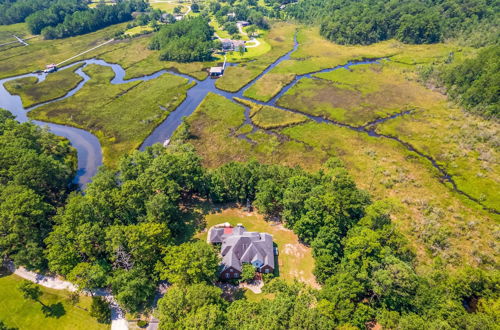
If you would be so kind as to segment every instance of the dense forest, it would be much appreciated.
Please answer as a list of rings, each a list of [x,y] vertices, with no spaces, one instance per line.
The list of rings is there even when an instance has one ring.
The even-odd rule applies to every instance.
[[[31,123],[19,124],[10,113],[0,108],[0,255],[4,258],[12,259],[15,263],[36,269],[45,269],[47,264],[43,254],[46,247],[44,240],[52,230],[53,222],[52,218],[55,214],[56,208],[62,206],[70,188],[76,165],[76,154],[67,141],[63,140]]]
[[[182,62],[205,61],[212,59],[212,53],[216,43],[212,40],[214,29],[208,23],[207,19],[200,17],[184,19],[175,23],[162,26],[152,39],[149,48],[155,50],[160,50],[160,60]]]
[[[253,161],[242,163],[232,162],[215,169],[206,169],[191,145],[181,143],[179,134],[169,149],[156,145],[124,157],[116,170],[102,168],[85,190],[85,194],[76,191],[66,197],[72,170],[68,144],[31,124],[17,124],[7,112],[2,112],[0,123],[0,177],[1,181],[0,208],[1,218],[0,247],[3,258],[32,269],[47,270],[63,275],[82,289],[110,288],[122,308],[131,313],[141,312],[152,302],[158,281],[165,280],[172,286],[158,303],[162,329],[222,328],[235,329],[267,328],[278,329],[330,329],[342,326],[364,328],[367,323],[375,321],[388,328],[420,329],[424,327],[445,328],[494,329],[497,323],[494,305],[498,299],[499,272],[464,267],[449,274],[437,263],[433,272],[424,276],[416,273],[413,251],[391,221],[391,212],[395,206],[389,201],[372,202],[368,194],[358,188],[338,159],[330,159],[319,172],[310,173],[298,168],[263,164]],[[275,298],[252,302],[242,298],[231,302],[221,298],[222,291],[215,284],[220,259],[217,251],[206,243],[192,238],[200,228],[200,214],[196,205],[206,201],[213,203],[251,202],[269,221],[280,221],[295,232],[304,243],[311,246],[316,263],[314,274],[323,286],[319,291],[298,283],[286,283],[277,278],[266,278],[265,291]]]
[[[22,22],[30,15],[38,11],[43,10],[50,7],[54,3],[59,0],[0,0],[0,25],[4,25],[18,23]]]
[[[303,0],[295,4],[289,5],[286,9],[288,16],[310,23],[321,22],[320,30],[322,35],[328,39],[340,44],[368,44],[394,38],[406,43],[413,43],[417,44],[438,42],[467,35],[474,38],[470,43],[481,44],[497,40],[500,20],[498,16],[499,5],[495,0],[396,0],[392,1],[374,0],[362,0],[358,1],[342,0]]]
[[[104,5],[82,11],[77,11],[69,15],[65,16],[62,22],[54,26],[47,24],[50,21],[45,21],[46,27],[41,30],[42,34],[45,39],[55,39],[78,35],[95,31],[110,25],[127,21],[132,19],[132,12],[137,11],[143,11],[148,5],[142,0],[131,0],[118,3],[112,6],[108,6]]]
[[[52,39],[63,38],[78,35],[95,31],[110,25],[127,21],[132,19],[132,12],[137,11],[144,11],[149,5],[143,0],[130,0],[122,1],[113,6],[99,5],[94,8],[88,8],[86,1],[76,0],[62,0],[48,1],[32,0],[22,1],[12,2],[6,1],[0,5],[0,24],[10,24],[25,21],[31,33],[36,34],[42,34],[45,39]],[[31,9],[25,11],[25,5]]]

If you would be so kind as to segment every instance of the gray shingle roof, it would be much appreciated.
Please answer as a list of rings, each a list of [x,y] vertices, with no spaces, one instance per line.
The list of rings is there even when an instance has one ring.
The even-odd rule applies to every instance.
[[[231,229],[213,227],[209,232],[209,241],[212,243],[222,243],[221,249],[223,270],[231,267],[239,271],[242,271],[242,263],[251,263],[257,267],[270,266],[274,271],[274,255],[273,240],[271,235],[266,233],[251,232],[247,232],[243,226],[237,226]]]

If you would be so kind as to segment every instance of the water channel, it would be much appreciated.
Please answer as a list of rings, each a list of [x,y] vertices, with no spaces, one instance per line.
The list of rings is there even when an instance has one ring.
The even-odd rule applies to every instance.
[[[401,140],[397,137],[385,135],[375,132],[374,126],[386,120],[409,114],[411,110],[403,111],[384,118],[378,119],[363,126],[354,126],[290,109],[280,107],[276,105],[277,100],[298,82],[301,78],[313,78],[314,74],[332,71],[343,68],[347,69],[356,65],[380,63],[383,58],[352,62],[342,65],[297,76],[267,103],[247,98],[242,95],[249,88],[260,78],[282,62],[290,59],[292,53],[297,50],[299,44],[296,40],[293,49],[275,61],[256,77],[237,92],[227,92],[216,88],[214,79],[198,80],[190,76],[167,70],[162,70],[152,74],[126,80],[124,78],[126,74],[125,70],[118,64],[112,64],[99,59],[91,59],[78,61],[61,68],[60,70],[68,69],[76,65],[83,65],[74,72],[84,78],[79,84],[65,95],[59,98],[36,105],[30,108],[24,108],[19,96],[10,94],[4,87],[5,82],[21,78],[35,76],[42,82],[47,74],[30,73],[2,79],[0,81],[0,107],[12,112],[19,122],[25,122],[29,120],[27,114],[31,110],[47,104],[60,101],[77,93],[86,83],[91,78],[83,72],[83,68],[91,64],[110,67],[115,75],[111,82],[113,84],[121,84],[136,81],[145,81],[154,79],[164,74],[171,74],[183,77],[195,83],[187,92],[186,99],[148,136],[140,147],[140,151],[156,143],[161,143],[170,138],[182,121],[182,118],[191,115],[209,92],[221,95],[231,100],[235,98],[245,99],[258,104],[271,106],[303,115],[315,122],[332,124],[365,133],[375,137],[390,139],[398,142],[409,150],[418,154],[429,161],[436,170],[441,174],[443,182],[449,182],[456,192],[477,203],[490,212],[498,214],[497,210],[486,207],[477,199],[459,189],[453,179],[442,166],[438,164],[433,158],[417,150],[410,144]],[[94,135],[84,130],[73,127],[38,121],[32,121],[37,125],[46,126],[55,134],[67,138],[78,153],[78,169],[74,182],[84,187],[95,174],[102,163],[102,153],[100,143]],[[246,118],[245,123],[254,126],[253,132],[258,129],[252,122],[249,116],[249,111],[247,107],[245,113]],[[249,140],[245,134],[237,137]],[[227,63],[230,67],[238,64]],[[272,132],[267,133],[276,134]]]

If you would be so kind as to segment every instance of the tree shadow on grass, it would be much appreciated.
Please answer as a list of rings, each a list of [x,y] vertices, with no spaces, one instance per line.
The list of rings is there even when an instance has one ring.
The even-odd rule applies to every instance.
[[[49,305],[43,305],[42,307],[42,311],[45,316],[46,317],[59,318],[65,315],[66,313],[65,309],[62,303],[61,302]]]

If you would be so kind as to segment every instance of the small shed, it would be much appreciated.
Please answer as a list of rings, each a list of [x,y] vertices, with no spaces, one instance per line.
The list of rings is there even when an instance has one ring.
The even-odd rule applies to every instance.
[[[250,24],[250,22],[246,21],[238,21],[237,24],[241,25],[243,27],[249,26]]]
[[[214,78],[222,76],[224,70],[223,67],[211,67],[209,71],[209,76],[212,78]]]
[[[48,64],[47,66],[46,64],[46,69],[43,71],[46,73],[51,73],[57,71],[57,67],[56,64]]]

